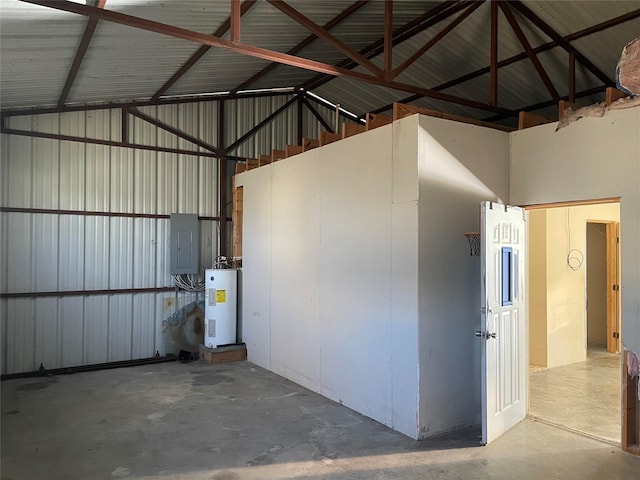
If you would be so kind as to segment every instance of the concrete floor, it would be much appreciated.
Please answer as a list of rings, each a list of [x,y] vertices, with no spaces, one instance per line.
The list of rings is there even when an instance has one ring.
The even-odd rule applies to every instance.
[[[529,413],[534,417],[619,444],[621,440],[621,360],[619,354],[611,354],[603,350],[589,350],[587,361],[559,367],[530,372],[530,404]]]
[[[419,443],[269,372],[245,363],[216,365],[172,363],[54,377],[2,381],[2,479],[133,479],[240,480],[305,479],[309,480],[462,479],[638,479],[640,460],[610,445],[527,419],[487,447],[478,446],[478,430],[470,429]]]

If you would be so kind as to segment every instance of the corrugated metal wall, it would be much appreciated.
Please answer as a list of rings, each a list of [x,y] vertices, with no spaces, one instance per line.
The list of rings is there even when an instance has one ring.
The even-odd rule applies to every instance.
[[[217,184],[218,160],[210,158],[11,135],[2,135],[2,205],[6,207],[152,214],[191,213],[211,217],[219,215]],[[168,266],[169,219],[7,212],[1,213],[1,293],[144,288],[173,286]],[[179,294],[187,298],[169,302],[174,292],[54,297],[3,298],[0,302],[2,374],[33,371],[42,364],[48,369],[148,357],[162,351],[162,319],[187,300],[196,301],[196,294]],[[8,128],[120,141],[121,134],[121,109],[9,117]],[[140,108],[146,113],[217,147],[217,101]],[[227,141],[228,145],[290,98],[270,97],[225,102]],[[251,158],[295,142],[297,115],[295,104],[235,152]],[[129,142],[187,149],[197,147],[142,120],[129,116]],[[210,267],[218,251],[218,222],[201,220],[201,267]],[[305,136],[317,136],[318,121],[304,108]]]

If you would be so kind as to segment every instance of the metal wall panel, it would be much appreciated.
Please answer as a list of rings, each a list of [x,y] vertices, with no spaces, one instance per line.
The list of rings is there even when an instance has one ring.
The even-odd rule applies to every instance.
[[[219,161],[211,158],[9,135],[2,136],[3,206],[10,207],[153,214],[196,213],[202,216],[217,216],[220,212],[217,189]],[[172,286],[168,252],[170,225],[168,219],[2,212],[0,218],[2,229],[2,293],[161,287]],[[164,353],[162,342],[162,316],[173,313],[166,298],[181,306],[202,296],[186,293],[169,292],[156,293],[3,299],[0,303],[2,374],[34,370],[42,364],[48,369],[153,356],[157,352]],[[49,115],[8,118],[10,127],[120,141],[122,116],[120,108]],[[145,108],[140,110],[213,145],[218,146],[218,102],[208,102]],[[225,101],[227,145],[232,142],[289,99],[285,96]],[[297,113],[295,104],[241,147],[252,157],[296,141]],[[136,143],[199,150],[194,144],[129,115],[129,140]],[[211,267],[218,253],[219,222],[200,221],[201,268]],[[304,136],[317,138],[318,122],[305,107],[303,116]],[[316,107],[330,120],[332,111],[320,106]],[[228,162],[229,174],[233,171],[234,162]],[[229,193],[227,207],[229,213],[231,197]]]

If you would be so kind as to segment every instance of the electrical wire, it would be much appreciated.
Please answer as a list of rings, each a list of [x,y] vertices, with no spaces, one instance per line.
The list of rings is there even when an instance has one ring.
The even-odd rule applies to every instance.
[[[180,289],[191,292],[197,292],[205,290],[205,282],[200,280],[197,276],[188,274],[189,275],[181,274],[179,275],[173,275],[174,282],[176,286]]]
[[[570,215],[570,206],[567,209],[567,221],[568,243],[568,253],[566,259],[567,264],[570,269],[574,271],[578,271],[582,266],[584,262],[584,255],[582,251],[575,248],[571,249],[571,238]]]

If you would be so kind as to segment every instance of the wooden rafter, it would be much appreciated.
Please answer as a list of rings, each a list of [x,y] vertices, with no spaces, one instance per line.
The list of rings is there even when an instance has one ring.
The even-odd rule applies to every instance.
[[[568,101],[575,104],[576,84],[576,77],[575,79],[576,67],[575,55],[572,51],[569,54],[569,82],[568,80],[569,86],[569,96]]]
[[[479,7],[483,3],[479,0],[478,2],[474,2],[449,24],[406,60],[391,73],[391,78],[395,78],[410,66],[443,38],[465,19]]]
[[[58,101],[58,106],[61,107],[65,104],[74,82],[92,38],[98,23],[98,19],[94,18],[89,18],[81,39],[73,61]],[[97,0],[95,3],[96,8],[104,8],[107,0]]]
[[[233,52],[282,63],[296,67],[328,74],[334,76],[342,76],[393,89],[419,94],[424,96],[483,110],[491,111],[517,117],[517,111],[515,111],[460,97],[416,86],[394,81],[388,81],[380,77],[335,66],[251,45],[238,44],[224,39],[167,24],[104,9],[99,9],[70,2],[58,2],[54,0],[22,0],[23,2],[35,4],[73,13],[94,17],[104,20],[193,42],[225,49]]]
[[[547,73],[532,48],[524,33],[506,2],[500,0],[499,5],[503,12],[508,22],[521,44],[539,76],[542,80],[553,99],[557,102],[560,100],[560,96]]]
[[[369,0],[357,0],[335,17],[322,26],[325,30],[329,30],[348,18],[351,15],[368,3]],[[245,89],[251,85],[281,64],[276,62],[272,62],[260,71],[231,91],[234,93]],[[316,35],[312,34],[285,53],[290,55],[294,55],[310,44],[318,38]]]
[[[613,86],[614,82],[609,77],[571,44],[570,41],[563,37],[519,0],[510,3],[513,7],[517,9],[528,19],[562,48],[570,53],[573,52],[577,61],[580,63],[599,79],[608,86]]]
[[[212,47],[208,45],[202,45],[153,95],[152,100],[157,101],[163,95],[198,61]],[[221,37],[231,29],[231,16],[212,34],[216,37]],[[242,3],[240,11],[240,16],[244,15],[258,0],[247,0]]]
[[[365,57],[348,46],[343,42],[333,35],[327,30],[317,24],[282,0],[267,0],[270,4],[295,21],[310,31],[319,38],[321,38],[351,59],[377,76],[384,76],[384,72]]]

